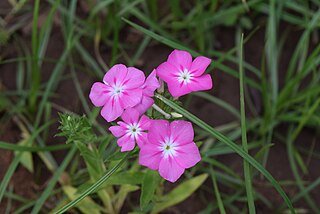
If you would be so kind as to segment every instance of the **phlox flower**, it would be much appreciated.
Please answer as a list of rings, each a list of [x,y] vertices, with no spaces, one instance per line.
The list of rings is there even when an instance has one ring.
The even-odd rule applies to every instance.
[[[211,62],[210,59],[202,56],[196,57],[192,62],[192,57],[189,52],[178,50],[174,50],[169,56],[166,62],[162,63],[157,68],[157,74],[161,79],[167,83],[168,89],[172,96],[177,97],[187,94],[191,92],[202,90],[208,90],[212,88],[212,80],[209,74],[203,74]]]
[[[138,111],[133,108],[129,108],[124,111],[124,112],[121,117],[123,121],[120,121],[116,123],[120,126],[111,126],[109,129],[114,136],[120,138],[117,140],[117,144],[121,147],[121,152],[134,150],[135,144],[136,142],[140,148],[147,140],[147,133],[144,131],[148,130],[150,123],[150,119],[146,116],[144,115],[139,119],[140,116]]]
[[[142,97],[141,102],[134,107],[140,114],[141,115],[145,113],[154,103],[154,99],[150,98],[154,96],[154,92],[158,87],[159,89],[160,85],[158,80],[156,77],[156,72],[154,69],[153,71],[147,78],[145,82],[141,87],[143,91],[142,93]]]
[[[105,75],[103,79],[103,83],[99,82],[94,83],[92,87],[90,92],[89,97],[94,105],[98,107],[103,107],[101,111],[101,115],[109,122],[116,120],[120,116],[126,108],[132,107],[136,105],[141,102],[142,96],[142,88],[141,88],[145,81],[145,76],[143,72],[133,67],[127,67],[122,64],[117,64],[112,67]]]
[[[197,145],[193,142],[194,134],[192,123],[180,120],[174,121],[170,124],[167,120],[153,120],[150,125],[147,143],[140,147],[139,164],[154,170],[159,170],[159,174],[165,179],[171,182],[174,182],[184,173],[185,169],[193,166],[201,160],[200,154]]]

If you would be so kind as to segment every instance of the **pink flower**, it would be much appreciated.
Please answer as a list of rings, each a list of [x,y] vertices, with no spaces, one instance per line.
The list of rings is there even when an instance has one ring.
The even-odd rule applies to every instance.
[[[145,113],[154,103],[154,99],[150,98],[154,96],[154,92],[158,87],[159,89],[160,85],[158,80],[156,77],[156,70],[153,70],[153,71],[147,78],[144,84],[142,85],[143,93],[141,102],[134,107],[140,114],[141,115]]]
[[[153,170],[159,170],[160,175],[165,179],[171,182],[175,182],[184,172],[185,169],[193,166],[201,160],[200,154],[197,145],[193,142],[194,134],[192,123],[180,120],[170,123],[165,120],[155,120],[151,122],[148,134],[148,142],[141,147],[139,159],[139,163]]]
[[[178,97],[187,94],[191,92],[202,90],[208,90],[212,88],[212,80],[210,75],[208,74],[203,75],[206,69],[211,62],[211,59],[201,56],[196,58],[192,62],[192,56],[188,52],[179,50],[174,50],[169,56],[166,62],[159,65],[157,69],[157,75],[163,80],[167,83],[169,91],[174,97]]]
[[[150,123],[150,119],[146,116],[143,115],[139,121],[139,112],[136,110],[132,108],[127,108],[122,115],[123,122],[121,121],[120,121],[116,123],[120,126],[111,126],[109,129],[114,136],[116,137],[120,137],[117,141],[118,144],[121,148],[121,152],[134,150],[135,142],[137,143],[139,147],[143,146],[147,139],[147,134],[145,131],[149,129]]]
[[[124,109],[134,106],[141,102],[142,96],[142,86],[145,80],[145,76],[143,72],[135,68],[131,67],[127,67],[121,64],[117,64],[112,67],[105,75],[103,79],[103,83],[99,82],[94,83],[92,87],[90,92],[89,97],[94,105],[98,107],[104,106],[101,111],[101,115],[109,122],[113,121],[123,114]]]

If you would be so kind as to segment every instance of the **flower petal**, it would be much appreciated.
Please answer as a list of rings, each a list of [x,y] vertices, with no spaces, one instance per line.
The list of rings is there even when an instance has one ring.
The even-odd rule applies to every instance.
[[[191,67],[192,60],[192,56],[186,51],[178,50],[174,50],[169,56],[167,62],[171,63],[173,65],[178,69],[181,70],[188,69],[188,71]]]
[[[189,168],[192,167],[198,163],[201,159],[200,153],[198,148],[194,142],[180,146],[176,151],[176,156],[174,157],[181,167],[185,168]]]
[[[140,135],[139,134],[136,138],[136,141],[140,149],[141,148],[147,143],[147,133],[145,132],[141,132]]]
[[[147,96],[143,95],[140,103],[134,106],[134,107],[140,114],[141,115],[143,114],[154,104],[154,100],[151,98]]]
[[[198,76],[202,75],[210,64],[211,63],[211,59],[208,58],[203,56],[198,56],[200,57],[196,57],[192,63],[190,70],[192,74],[196,75],[194,76]]]
[[[103,82],[110,85],[111,86],[120,85],[124,80],[127,75],[127,68],[125,65],[121,64],[116,64],[104,75]]]
[[[168,88],[169,91],[171,95],[175,97],[179,97],[187,94],[192,92],[192,91],[188,86],[188,84],[180,83],[177,81],[173,81],[171,82],[167,82]]]
[[[176,120],[171,123],[170,126],[171,139],[179,145],[187,144],[188,143],[193,142],[194,136],[194,131],[191,123],[186,121],[180,120]]]
[[[153,170],[158,170],[160,161],[162,157],[161,152],[157,146],[153,144],[147,143],[140,147],[139,162],[139,164],[147,167]]]
[[[121,116],[122,120],[128,124],[138,123],[139,121],[139,116],[140,116],[138,111],[133,108],[129,108],[124,111],[124,112]]]
[[[149,130],[152,120],[148,117],[144,115],[143,115],[140,120],[139,123],[140,128],[142,128],[144,130]]]
[[[164,62],[157,67],[156,72],[157,76],[160,76],[158,77],[166,82],[171,81],[175,79],[178,80],[178,76],[179,70],[171,64],[167,62]]]
[[[120,137],[126,134],[126,129],[124,127],[120,126],[111,126],[109,129],[110,132],[116,137]]]
[[[132,89],[140,87],[144,84],[145,78],[145,77],[144,73],[140,70],[133,67],[128,67],[128,70],[127,75],[123,82],[123,88],[126,89]]]
[[[142,88],[143,88],[143,94],[148,96],[150,97],[154,96],[154,91],[161,86],[160,85],[160,84],[157,78],[156,77],[156,71],[155,68],[147,78]]]
[[[103,106],[107,101],[109,97],[108,93],[110,90],[110,86],[108,86],[105,84],[98,82],[97,82],[92,85],[91,90],[89,96],[90,99],[93,104],[98,107]]]
[[[142,96],[142,89],[140,88],[136,88],[138,89],[130,89],[125,91],[121,94],[120,99],[121,104],[124,109],[131,107],[133,107],[139,103],[141,102]]]
[[[169,157],[167,158],[162,158],[159,165],[159,174],[165,179],[173,183],[173,182],[177,181],[180,176],[184,173],[185,169],[178,164],[174,158]]]
[[[191,89],[189,90],[195,91],[204,90],[208,90],[212,89],[212,79],[210,75],[209,74],[205,74],[205,75],[198,77],[194,78],[188,85],[188,87]]]
[[[170,131],[170,126],[168,121],[166,120],[152,120],[149,130],[148,135],[148,139],[149,143],[158,145],[165,141],[165,139],[169,137]]]
[[[134,139],[128,134],[124,135],[123,137],[119,138],[117,142],[118,144],[121,148],[121,152],[130,151],[134,149],[135,143]]]
[[[119,117],[120,117],[123,112],[124,109],[121,106],[118,98],[113,97],[109,99],[104,106],[101,111],[101,116],[102,114],[103,118],[107,120],[107,122],[110,122],[115,120]]]

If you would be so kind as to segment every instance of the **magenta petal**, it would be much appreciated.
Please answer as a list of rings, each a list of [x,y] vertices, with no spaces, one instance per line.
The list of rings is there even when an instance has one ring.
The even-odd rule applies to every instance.
[[[169,157],[167,158],[162,158],[161,162],[160,160],[159,170],[159,174],[165,179],[173,183],[173,182],[177,181],[180,176],[184,173],[185,169],[178,164],[174,158]]]
[[[156,72],[156,73],[158,77],[166,82],[171,81],[174,79],[176,79],[177,81],[178,77],[177,76],[179,72],[179,70],[171,64],[167,62],[164,62],[157,67]]]
[[[127,134],[123,136],[124,137],[119,138],[117,142],[118,144],[121,148],[121,152],[130,151],[134,149],[135,143],[134,139],[130,137],[132,136],[129,135]]]
[[[139,164],[147,167],[153,170],[157,170],[159,168],[159,164],[161,160],[162,156],[161,152],[157,146],[153,144],[146,143],[141,147],[139,157]]]
[[[191,123],[186,121],[180,120],[175,120],[177,121],[173,121],[170,125],[171,139],[179,145],[182,145],[188,143],[193,142],[194,136],[194,131]]]
[[[91,90],[89,96],[89,97],[91,101],[95,106],[99,107],[104,105],[108,99],[109,98],[108,93],[110,89],[110,86],[108,86],[102,83],[98,82],[97,82],[92,85]]]
[[[198,148],[194,142],[183,145],[176,150],[176,154],[175,158],[181,167],[188,168],[192,167],[198,163],[201,159],[200,153]]]
[[[143,114],[153,105],[154,101],[153,99],[147,96],[143,95],[142,98],[141,102],[135,106],[134,107],[140,114],[141,115]]]
[[[194,78],[188,85],[188,86],[192,91],[207,90],[212,89],[212,80],[210,75],[209,74],[205,74],[205,75],[198,77]]]
[[[123,88],[126,89],[132,89],[137,88],[142,86],[145,80],[145,76],[143,72],[142,71],[137,69],[133,67],[128,67],[128,70],[127,75],[123,83]]]
[[[144,130],[149,130],[152,120],[148,117],[144,115],[143,115],[140,120],[139,123],[140,128],[142,128]]]
[[[139,119],[139,115],[140,116],[138,111],[133,108],[129,108],[125,110],[121,117],[125,123],[126,122],[128,124],[138,123]]]
[[[168,89],[170,93],[173,97],[179,97],[187,94],[192,92],[192,91],[188,86],[188,84],[178,83],[180,82],[173,80],[175,81],[169,82],[167,82],[168,88]]]
[[[152,120],[149,130],[148,135],[148,141],[153,144],[158,145],[165,141],[166,138],[169,137],[170,131],[170,126],[168,121],[166,120]]]
[[[112,86],[116,85],[120,85],[124,80],[127,75],[127,68],[125,65],[121,64],[116,64],[106,73],[103,79],[104,83],[106,83]]]
[[[109,130],[115,137],[119,137],[124,135],[125,133],[126,135],[126,129],[124,127],[120,126],[111,126],[109,129]]]
[[[154,96],[154,92],[157,88],[161,87],[160,86],[158,79],[156,77],[156,70],[154,69],[152,73],[148,76],[142,88],[143,88],[143,94],[148,96],[150,97]]]
[[[142,89],[140,88],[136,88],[138,89],[130,89],[123,92],[120,98],[120,102],[121,102],[123,108],[125,109],[130,107],[134,107],[136,105],[141,102],[142,96]]]
[[[192,63],[190,70],[195,76],[199,76],[202,75],[210,64],[211,63],[211,59],[207,58],[208,57],[198,56],[200,57],[196,57]]]
[[[136,138],[136,141],[139,147],[142,148],[147,142],[147,133],[145,132],[141,132],[140,135],[139,134]]]
[[[192,60],[192,56],[186,51],[178,50],[174,50],[169,56],[167,62],[171,63],[173,65],[180,70],[188,69],[189,70],[191,66]]]
[[[110,98],[106,103],[102,109],[101,112],[101,116],[102,114],[103,118],[107,120],[107,122],[110,122],[115,120],[119,117],[120,117],[123,112],[124,109],[122,108],[118,99],[114,98]]]

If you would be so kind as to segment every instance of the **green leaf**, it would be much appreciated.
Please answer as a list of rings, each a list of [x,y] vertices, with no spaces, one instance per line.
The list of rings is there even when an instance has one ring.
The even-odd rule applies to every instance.
[[[52,192],[58,181],[61,177],[62,173],[64,172],[68,165],[72,160],[73,157],[76,152],[77,151],[75,146],[73,146],[70,150],[65,158],[59,167],[55,172],[53,176],[50,180],[46,188],[42,193],[36,202],[31,212],[31,214],[36,214],[40,212],[43,205],[48,198]]]
[[[241,36],[240,45],[239,52],[240,50],[239,56],[240,54],[239,65],[239,70],[240,76],[239,80],[240,84],[240,104],[241,124],[241,128],[242,146],[245,152],[248,153],[247,133],[246,122],[245,110],[244,91],[244,77],[245,75],[243,69],[243,33]],[[243,159],[244,174],[245,180],[245,185],[246,189],[247,197],[249,212],[250,214],[254,214],[256,213],[255,209],[253,192],[251,172],[250,171],[250,166],[247,160]]]
[[[112,175],[108,181],[106,181],[106,184],[111,185],[118,185],[129,184],[134,185],[141,184],[142,182],[142,178],[144,177],[145,173],[143,172],[137,172],[128,171],[124,172],[120,172],[116,174]]]
[[[199,56],[200,54],[193,50],[189,48],[184,46],[185,45],[179,44],[179,43],[166,38],[159,35],[140,26],[130,21],[125,18],[122,18],[124,21],[133,27],[147,35],[162,43],[167,45],[171,47],[176,49],[185,50],[189,52],[192,56]]]
[[[100,210],[101,208],[89,197],[87,197],[76,206],[82,213],[87,214],[100,214],[99,208]],[[68,197],[70,200],[74,200],[78,195],[76,194],[77,190],[77,189],[71,186],[63,186],[62,188],[64,192]]]
[[[109,179],[111,175],[117,171],[122,165],[127,160],[131,153],[129,151],[126,156],[116,165],[109,171],[104,175],[97,181],[85,191],[82,193],[75,199],[57,211],[57,214],[61,214],[65,212],[76,205],[86,197],[98,189],[105,181]]]
[[[33,161],[31,152],[23,152],[20,159],[20,162],[29,172],[33,173],[34,168],[33,167]],[[27,139],[24,139],[18,143],[18,145],[25,146],[29,144]],[[19,153],[20,152],[15,152],[15,155],[18,155]]]
[[[141,188],[138,186],[130,185],[124,184],[126,185],[122,185],[120,189],[116,195],[114,196],[113,200],[115,200],[116,201],[114,206],[115,206],[116,213],[122,213],[120,212],[126,199],[128,194],[131,192],[139,190]]]
[[[123,185],[127,184],[134,185],[138,185],[142,183],[142,178],[144,177],[145,173],[136,171],[137,172],[130,171],[126,171],[124,172],[120,172],[113,174],[103,185],[94,191],[96,192],[107,187],[107,186],[114,185]],[[92,182],[87,182],[89,183],[82,184],[78,189],[78,190],[81,194],[83,192],[93,184]]]
[[[151,213],[158,213],[162,211],[167,208],[177,204],[183,201],[187,198],[201,186],[203,182],[207,179],[208,175],[209,174],[204,174],[197,176],[182,183],[174,189],[169,193],[160,198],[158,203],[156,204]]]
[[[155,191],[159,184],[160,178],[160,177],[157,171],[152,170],[148,170],[145,174],[143,178],[142,185],[140,200],[140,206],[141,210],[143,210],[148,206],[149,202],[153,199]]]

